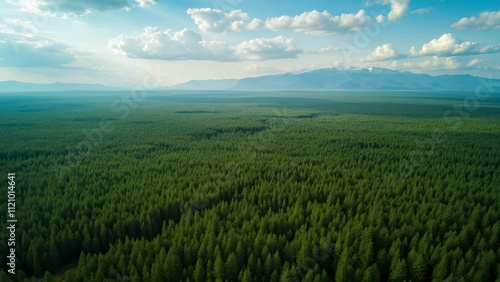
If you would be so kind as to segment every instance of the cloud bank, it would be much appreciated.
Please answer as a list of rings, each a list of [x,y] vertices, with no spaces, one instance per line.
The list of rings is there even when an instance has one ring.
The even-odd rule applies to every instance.
[[[235,53],[238,57],[243,58],[247,60],[267,60],[272,59],[295,58],[297,54],[301,53],[302,51],[296,48],[293,39],[284,37],[279,35],[278,37],[270,39],[263,38],[259,38],[243,42],[239,44],[235,47]]]
[[[249,20],[248,14],[243,12],[240,10],[234,10],[227,13],[223,12],[220,10],[208,8],[196,8],[194,9],[188,9],[187,12],[195,22],[196,25],[204,32],[212,32],[219,33],[229,31],[236,31],[249,30],[263,27],[262,21],[258,19]]]
[[[242,42],[235,46],[231,46],[225,42],[221,41],[207,41],[203,40],[201,35],[187,28],[177,32],[170,30],[162,31],[155,27],[146,27],[140,35],[130,36],[121,35],[108,41],[108,46],[122,54],[132,58],[172,60],[202,60],[225,61],[258,60],[265,60],[289,58],[294,58],[303,51],[296,48],[293,39],[280,36],[273,38],[260,38]]]
[[[74,61],[75,57],[70,47],[53,39],[35,34],[36,29],[31,22],[17,19],[5,19],[4,24],[0,24],[0,67],[54,67],[66,65]]]
[[[156,4],[156,0],[137,0],[133,1],[125,0],[23,0],[18,3],[22,10],[24,11],[53,16],[79,16],[91,13],[95,11],[117,10],[124,9],[129,9],[136,6],[143,7]]]
[[[431,41],[423,45],[420,50],[416,50],[414,46],[410,50],[410,56],[433,56],[446,57],[451,56],[474,55],[482,54],[495,53],[500,51],[500,45],[482,45],[476,42],[468,41],[462,41],[450,33],[446,33],[448,34],[443,34],[440,38],[431,40]]]
[[[356,14],[348,13],[344,13],[340,15],[332,15],[327,11],[319,12],[315,10],[309,12],[305,12],[299,15],[274,17],[263,20],[256,18],[250,19],[249,15],[239,10],[235,10],[228,12],[223,12],[217,9],[205,8],[199,8],[195,9],[188,9],[187,12],[201,31],[219,33],[230,31],[236,31],[251,30],[265,28],[274,31],[288,31],[301,32],[318,35],[325,34],[341,34],[359,31],[370,23],[375,20],[371,17],[366,15],[365,10],[360,10]]]
[[[429,7],[425,8],[421,8],[411,11],[410,14],[416,14],[420,15],[428,13],[432,11],[433,9],[433,7]]]
[[[463,18],[451,26],[452,28],[461,29],[487,30],[496,30],[500,29],[500,11],[496,11],[488,12],[489,11],[481,13],[478,17]]]
[[[343,14],[334,16],[325,11],[321,12],[315,11],[305,12],[299,15],[293,16],[283,16],[266,19],[265,24],[266,28],[274,31],[281,30],[289,30],[297,32],[304,32],[308,34],[339,34],[359,31],[370,23],[375,20],[369,16],[368,17],[363,9],[354,14]]]
[[[409,8],[410,0],[377,0],[373,3],[385,5],[390,5],[391,9],[387,17],[390,21],[396,21],[403,17],[407,12]]]
[[[385,45],[377,46],[375,49],[369,56],[362,60],[365,61],[372,61],[370,62],[379,61],[384,61],[398,59],[405,57],[405,56],[398,53],[391,44],[383,44]]]

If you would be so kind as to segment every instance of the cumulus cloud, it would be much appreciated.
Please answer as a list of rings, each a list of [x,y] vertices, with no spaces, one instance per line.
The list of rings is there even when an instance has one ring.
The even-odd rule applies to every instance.
[[[428,13],[432,11],[433,9],[433,7],[429,7],[425,8],[421,8],[411,11],[410,14],[416,14],[420,15]]]
[[[400,19],[408,11],[409,7],[410,0],[375,0],[375,3],[385,5],[390,5],[391,9],[387,17],[390,21],[396,21]]]
[[[299,15],[274,17],[264,20],[256,18],[250,18],[248,14],[236,9],[227,13],[216,9],[206,8],[197,8],[195,9],[188,9],[187,12],[203,32],[213,32],[220,33],[230,31],[255,30],[254,29],[264,28],[275,31],[280,30],[288,30],[298,32],[304,32],[310,34],[339,34],[359,31],[375,19],[366,15],[365,11],[361,10],[355,14],[343,14],[334,16],[325,11],[321,12],[315,11],[305,12]],[[376,20],[383,20],[383,17]]]
[[[134,0],[136,1],[128,0],[21,0],[18,4],[21,8],[24,11],[53,16],[69,16],[67,15],[78,16],[88,14],[97,11],[129,9],[135,6],[145,7],[146,6],[155,4],[157,0]]]
[[[383,15],[378,15],[376,18],[376,22],[379,23],[380,23],[384,22],[386,17]]]
[[[477,17],[473,17],[467,18],[465,17],[460,20],[452,25],[453,28],[460,29],[488,30],[496,30],[500,29],[500,11],[493,11],[491,12],[487,11],[482,13]]]
[[[263,60],[272,59],[293,58],[297,57],[295,56],[303,51],[296,48],[293,39],[284,37],[279,35],[278,37],[270,39],[263,38],[259,38],[243,42],[237,45],[235,48],[236,53],[238,56],[248,60]]]
[[[391,44],[383,44],[385,45],[377,46],[375,49],[369,56],[362,60],[365,61],[384,61],[397,59],[405,57],[404,56],[398,53]]]
[[[407,60],[383,61],[374,63],[372,62],[365,63],[365,66],[375,66],[392,69],[396,69],[401,71],[420,72],[427,73],[436,72],[440,74],[458,71],[467,71],[469,74],[472,71],[495,71],[499,69],[497,67],[493,67],[483,63],[483,61],[473,58],[472,59],[466,56],[460,57],[443,57],[434,56],[430,57]]]
[[[156,4],[156,0],[135,0],[139,5],[141,7],[145,7],[147,6]]]
[[[262,27],[262,21],[258,19],[249,20],[248,14],[243,12],[240,10],[234,10],[227,13],[223,12],[220,10],[208,8],[196,8],[192,9],[188,9],[187,12],[203,32],[219,32],[217,33],[228,31],[240,31],[250,29],[256,29]]]
[[[228,56],[229,47],[226,43],[219,41],[203,41],[201,35],[187,28],[177,32],[170,30],[162,31],[155,27],[146,27],[141,34],[134,36],[129,36],[121,35],[110,40],[108,46],[129,57],[134,58],[173,60],[185,60],[189,59],[198,60],[202,59],[223,60],[231,60],[232,58]]]
[[[323,53],[334,52],[340,51],[344,50],[340,47],[334,46],[330,46],[326,47],[322,47],[319,51],[319,53]]]
[[[372,22],[376,22],[380,23],[386,20],[397,21],[407,13],[409,9],[410,0],[375,0],[367,2],[368,5],[375,4],[388,5],[391,9],[387,15],[379,15],[374,18],[368,16],[364,10],[360,10],[356,13],[343,13],[339,15],[332,15],[327,11],[320,12],[315,10],[292,16],[286,15],[264,19],[252,18],[246,13],[240,10],[234,10],[226,12],[217,9],[207,8],[196,8],[188,9],[187,12],[203,32],[215,32],[220,33],[228,31],[239,31],[265,28],[273,31],[286,30],[316,35],[329,34],[343,34],[358,31],[365,27]],[[411,12],[413,14],[423,14],[429,12],[434,8],[429,7],[417,9]]]
[[[432,58],[419,62],[413,62],[405,61],[400,63],[399,66],[404,68],[411,69],[419,69],[428,71],[451,70],[484,70],[482,71],[493,70],[490,66],[483,64],[481,60],[476,59],[472,59],[465,57],[444,57],[433,56]]]
[[[450,33],[446,33],[448,34],[443,34],[440,38],[431,40],[429,43],[424,44],[420,50],[416,50],[414,46],[410,50],[410,56],[438,56],[442,57],[453,56],[474,55],[500,52],[500,45],[481,45],[476,42],[468,41],[462,41],[454,36]]]
[[[286,58],[293,58],[302,51],[295,47],[293,39],[280,36],[275,38],[269,39],[261,38],[242,42],[235,46],[231,46],[225,42],[219,41],[207,41],[203,40],[201,35],[191,30],[187,29],[176,32],[170,30],[162,31],[154,27],[146,27],[141,34],[134,36],[129,36],[121,35],[109,41],[108,46],[120,53],[132,58],[172,60],[205,60],[224,61],[247,60],[264,60]]]
[[[290,30],[298,32],[304,32],[310,34],[339,34],[359,31],[373,21],[374,19],[369,16],[368,17],[363,9],[354,14],[344,14],[333,16],[327,11],[319,12],[315,10],[310,12],[305,12],[299,15],[293,16],[283,16],[266,19],[265,24],[266,28],[274,31],[279,30]]]
[[[473,59],[471,60],[467,63],[467,67],[474,67],[479,65],[481,61],[482,60],[477,59]]]
[[[46,66],[53,67],[65,65],[74,61],[75,57],[70,47],[54,40],[53,39],[35,34],[36,29],[31,22],[14,19],[6,19],[4,24],[0,24],[0,67],[39,67]]]
[[[8,19],[4,19],[4,24],[0,24],[0,33],[5,34],[3,35],[20,36],[31,36],[35,33],[37,32],[37,28],[35,27],[31,21],[27,21],[19,19],[12,19],[6,18]]]
[[[432,59],[417,63],[418,67],[424,69],[436,70],[447,69],[459,69],[462,65],[463,67],[463,62],[460,60],[455,59],[457,58],[451,57],[441,58],[437,56],[433,56]]]

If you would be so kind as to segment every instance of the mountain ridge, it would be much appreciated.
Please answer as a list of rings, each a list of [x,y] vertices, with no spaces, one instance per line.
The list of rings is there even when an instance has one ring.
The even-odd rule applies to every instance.
[[[111,87],[98,84],[87,84],[65,83],[58,82],[54,83],[46,84],[42,84],[22,82],[13,80],[8,81],[0,81],[0,93],[11,92],[37,92],[60,91],[109,91],[120,90],[117,88]]]
[[[421,74],[405,71],[400,71],[376,67],[364,68],[349,67],[345,68],[334,68],[328,68],[268,75],[238,79],[225,79],[193,80],[168,87],[155,88],[150,90],[259,90],[344,90],[358,90],[365,91],[369,90],[406,91],[475,91],[486,79],[495,92],[500,91],[500,79],[488,79],[465,74],[432,76],[428,74]],[[32,92],[93,91],[114,91],[128,89],[124,88],[106,86],[99,84],[86,84],[64,83],[39,84],[14,81],[0,81],[0,93]]]
[[[468,74],[432,76],[428,74],[419,74],[406,71],[399,71],[376,67],[364,68],[354,68],[334,68],[318,69],[304,72],[294,73],[285,73],[279,74],[228,80],[224,80],[190,81],[169,87],[171,89],[198,90],[411,90],[434,91],[474,91],[480,84],[480,77],[476,77]],[[494,80],[496,87],[500,86],[500,80]]]

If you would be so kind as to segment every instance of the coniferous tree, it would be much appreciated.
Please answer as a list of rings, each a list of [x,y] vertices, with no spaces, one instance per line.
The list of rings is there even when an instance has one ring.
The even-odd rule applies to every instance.
[[[46,282],[53,282],[54,280],[53,276],[50,272],[46,271],[43,277],[43,280],[41,281]]]
[[[232,254],[229,254],[228,258],[225,264],[225,271],[224,269],[225,275],[225,279],[232,281],[236,281],[237,279],[238,273],[240,268],[239,267],[238,262],[234,253],[230,253]]]
[[[200,258],[198,258],[194,272],[193,277],[194,275],[194,281],[197,282],[201,282],[206,280],[206,272],[203,260]]]
[[[251,272],[249,268],[248,267],[246,268],[245,269],[243,273],[242,280],[240,281],[245,282],[251,282],[253,281]]]
[[[222,258],[221,255],[218,255],[215,260],[214,265],[214,275],[216,279],[219,279],[224,280],[225,278],[224,268],[225,266]]]
[[[171,281],[180,281],[182,278],[182,262],[173,249],[170,249],[168,253],[163,266],[163,270],[165,274],[165,278],[166,277]]]

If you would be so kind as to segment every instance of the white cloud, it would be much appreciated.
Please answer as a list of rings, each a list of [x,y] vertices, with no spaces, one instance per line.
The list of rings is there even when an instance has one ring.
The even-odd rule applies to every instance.
[[[455,58],[451,57],[442,58],[435,56],[433,56],[431,60],[425,60],[427,61],[416,63],[419,68],[432,70],[451,69],[457,69],[459,68],[464,64]]]
[[[278,37],[270,39],[263,38],[259,38],[243,42],[239,44],[235,47],[236,54],[240,57],[249,60],[265,60],[270,59],[291,58],[295,58],[297,54],[301,53],[303,51],[296,48],[294,42],[293,38],[287,38],[282,36],[278,36]]]
[[[433,58],[420,62],[412,62],[406,61],[401,63],[400,66],[405,68],[412,69],[419,69],[428,71],[445,70],[484,70],[482,71],[493,70],[490,66],[482,64],[482,61],[477,59],[471,59],[464,57],[448,57],[444,58],[436,56],[431,57]]]
[[[344,50],[340,47],[329,46],[327,47],[322,47],[319,51],[319,53],[323,53],[334,52],[340,51]]]
[[[74,56],[70,52],[69,47],[63,44],[51,41],[16,41],[4,39],[0,41],[0,67],[12,66],[15,67],[29,67],[52,66],[60,66],[68,64],[74,60]]]
[[[487,30],[496,30],[500,29],[500,11],[487,12],[480,13],[479,17],[473,17],[467,18],[465,17],[460,20],[452,25],[451,27],[459,29],[464,29]]]
[[[462,63],[461,69],[468,70],[472,70],[491,71],[497,71],[500,69],[498,66],[494,67],[491,66],[483,63],[483,60],[475,59],[468,59]]]
[[[498,67],[492,67],[475,58],[472,59],[467,56],[459,57],[443,57],[433,56],[429,57],[414,58],[411,60],[398,60],[390,61],[368,62],[362,62],[361,66],[365,67],[374,66],[398,70],[401,71],[407,71],[419,73],[424,73],[447,74],[460,72],[481,75],[481,72],[487,71],[489,72],[498,70]]]
[[[234,10],[227,13],[223,12],[220,10],[208,8],[197,8],[193,9],[188,9],[187,12],[203,32],[217,32],[219,33],[227,31],[240,31],[250,29],[256,29],[262,27],[262,22],[258,19],[249,20],[248,14],[243,12],[240,10]]]
[[[274,17],[263,20],[256,18],[250,19],[249,15],[239,10],[235,10],[228,12],[223,12],[217,9],[205,8],[198,8],[194,9],[188,9],[187,12],[203,32],[213,32],[220,33],[228,31],[235,31],[252,30],[262,28],[266,28],[273,31],[282,30],[289,30],[297,32],[304,32],[308,34],[339,34],[359,31],[370,23],[375,20],[367,15],[362,9],[355,14],[343,14],[334,16],[325,11],[321,12],[315,11],[305,12],[299,15]],[[379,16],[376,20],[383,21],[383,16]]]
[[[145,7],[150,5],[154,5],[156,2],[156,0],[135,0],[139,5],[141,7]]]
[[[108,41],[108,46],[122,54],[132,58],[171,60],[202,60],[225,61],[248,60],[263,60],[285,58],[293,58],[302,51],[295,47],[293,39],[287,38],[281,36],[271,39],[260,38],[243,42],[235,46],[231,46],[225,42],[219,41],[206,41],[202,39],[201,35],[191,30],[187,29],[176,32],[170,30],[162,31],[154,27],[146,27],[141,34],[134,36],[129,36],[121,35]]]
[[[270,18],[265,21],[265,26],[269,29],[274,31],[279,30],[290,30],[298,32],[304,32],[310,34],[339,34],[359,31],[373,21],[373,18],[367,16],[364,10],[360,10],[355,14],[344,14],[333,16],[326,11],[320,12],[315,10],[310,12],[305,12],[299,15],[293,16],[283,16]]]
[[[448,34],[443,34],[440,38],[431,40],[430,42],[423,45],[421,50],[416,50],[414,46],[410,50],[410,56],[439,56],[441,57],[454,56],[470,55],[483,54],[500,52],[500,45],[481,45],[476,42],[468,41],[462,41],[457,38],[450,33],[446,33]]]
[[[379,23],[381,23],[385,21],[385,16],[381,15],[378,15],[376,18],[376,22]]]
[[[197,60],[205,59],[232,60],[233,58],[228,56],[229,47],[226,43],[218,41],[203,41],[201,35],[187,28],[177,32],[171,30],[161,31],[155,27],[146,27],[142,33],[136,36],[129,36],[121,35],[108,41],[108,46],[129,57],[134,58],[159,59],[168,60],[186,60],[190,59]]]
[[[424,8],[421,8],[411,11],[410,14],[416,14],[420,15],[428,13],[432,11],[433,9],[433,7],[428,7]]]
[[[46,66],[53,67],[66,65],[74,61],[75,57],[73,52],[70,47],[50,38],[36,34],[36,29],[31,22],[14,19],[5,19],[4,24],[0,24],[0,67],[39,67]]]
[[[474,67],[480,64],[481,60],[475,59],[470,60],[467,64],[467,67]]]
[[[444,58],[440,58],[435,56],[436,57],[422,61],[414,62],[416,61],[396,61],[390,62],[391,68],[402,70],[409,70],[413,71],[418,70],[422,71],[423,70],[428,71],[448,69],[456,69],[460,64],[455,61],[453,57]]]
[[[79,16],[91,13],[97,11],[129,9],[135,6],[145,7],[146,6],[155,4],[157,0],[79,0],[21,0],[17,3],[23,11],[52,16]]]
[[[35,27],[31,21],[27,21],[19,19],[12,19],[6,18],[8,19],[4,19],[4,24],[0,24],[0,33],[3,33],[4,35],[27,36],[31,36],[35,33],[37,32],[37,28]]]
[[[370,55],[363,60],[364,61],[384,61],[398,59],[404,57],[404,56],[400,54],[393,48],[392,44],[383,44],[385,45],[377,46],[375,49]]]
[[[398,20],[408,11],[409,7],[410,0],[377,0],[374,2],[380,4],[385,5],[389,5],[391,6],[391,10],[388,15],[387,18],[391,21],[396,21]]]

